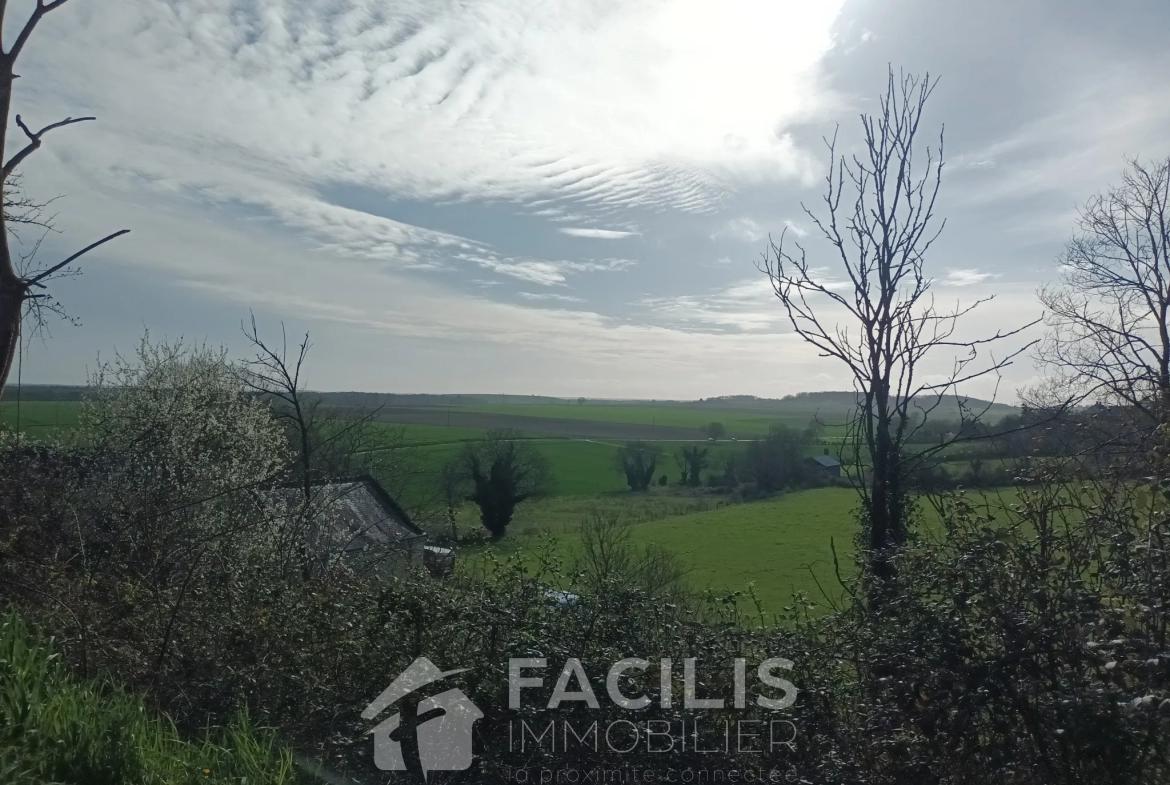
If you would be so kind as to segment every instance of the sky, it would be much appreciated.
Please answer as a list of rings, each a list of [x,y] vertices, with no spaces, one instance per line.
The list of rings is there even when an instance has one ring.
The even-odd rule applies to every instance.
[[[940,77],[924,121],[923,143],[934,146],[945,125],[945,166],[938,212],[948,223],[926,262],[939,303],[967,303],[994,295],[966,321],[964,335],[1028,324],[1041,315],[1035,289],[1057,277],[1057,255],[1074,230],[1078,204],[1117,180],[1126,156],[1170,156],[1170,5],[1161,0],[986,0],[571,0],[72,0],[45,18],[19,60],[14,110],[36,127],[72,115],[99,119],[54,131],[22,168],[28,194],[55,201],[56,227],[36,253],[48,265],[116,229],[132,232],[83,258],[80,276],[57,281],[52,291],[74,317],[29,340],[20,373],[27,383],[82,383],[104,355],[131,350],[142,334],[226,346],[233,356],[245,355],[240,323],[254,313],[264,335],[311,334],[308,382],[315,389],[679,399],[741,394],[769,397],[851,386],[843,369],[795,336],[758,263],[771,234],[802,238],[812,263],[834,276],[834,260],[801,206],[819,213],[828,161],[823,139],[838,127],[841,150],[857,150],[860,113],[873,111],[889,67]],[[962,392],[1008,401],[1039,372],[1023,357],[996,379],[982,380]],[[4,31],[6,45],[34,0],[10,0]],[[950,359],[941,357],[926,371],[943,374]]]

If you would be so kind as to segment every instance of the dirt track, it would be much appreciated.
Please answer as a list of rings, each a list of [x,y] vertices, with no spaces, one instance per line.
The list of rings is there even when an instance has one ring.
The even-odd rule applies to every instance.
[[[632,439],[696,441],[706,439],[699,429],[675,426],[658,426],[594,421],[566,418],[552,418],[450,410],[439,407],[383,407],[375,419],[388,422],[473,428],[513,428],[527,433],[578,438],[628,440]]]

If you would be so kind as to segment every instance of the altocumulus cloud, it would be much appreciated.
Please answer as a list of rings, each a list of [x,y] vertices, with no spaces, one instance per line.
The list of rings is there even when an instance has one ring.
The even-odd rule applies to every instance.
[[[534,3],[524,0],[190,0],[76,0],[50,16],[22,63],[17,107],[31,122],[94,113],[101,123],[59,134],[31,163],[27,181],[71,197],[62,210],[71,239],[126,224],[135,234],[100,261],[164,273],[204,298],[281,308],[326,324],[388,336],[387,357],[405,342],[474,340],[487,356],[495,346],[579,359],[585,371],[560,377],[569,394],[574,380],[616,383],[611,393],[688,394],[789,391],[793,374],[774,369],[816,366],[812,353],[788,336],[776,304],[756,282],[741,280],[767,233],[780,230],[824,173],[820,137],[836,118],[848,123],[888,60],[927,45],[945,74],[954,45],[945,19],[918,23],[923,3],[898,0],[897,29],[878,15],[853,28],[838,18],[845,1],[726,2],[713,6],[685,1]],[[1012,117],[1012,126],[958,140],[956,160],[969,162],[953,203],[975,212],[1012,196],[1048,201],[1013,213],[1031,233],[1039,225],[1066,228],[1073,196],[1058,187],[1069,172],[1089,172],[1075,187],[1097,187],[1125,150],[1100,140],[1142,141],[1130,128],[1164,128],[1165,89],[1134,97],[1124,90],[1133,73],[1122,67],[1096,80],[1086,65],[1065,110],[1023,119],[999,97],[979,117]],[[957,221],[954,259],[943,255],[939,285],[977,289],[1006,274],[1009,262],[975,259]],[[334,187],[356,187],[428,210],[367,212],[323,197]],[[526,391],[549,391],[540,362],[510,377]],[[980,94],[944,81],[940,99],[964,106]],[[978,52],[997,51],[998,24],[985,26]],[[532,223],[493,227],[503,205]],[[472,217],[451,222],[430,220],[452,204]],[[511,247],[519,235],[543,238],[541,247]],[[1090,64],[1118,59],[1111,51],[1084,55]],[[754,357],[760,372],[727,370]],[[840,270],[827,267],[824,280],[840,285]],[[1011,224],[992,213],[998,234]],[[1095,100],[1111,111],[1083,112]]]
[[[638,232],[595,228],[584,228],[566,227],[559,230],[563,234],[576,237],[599,239],[622,239],[638,235]]]

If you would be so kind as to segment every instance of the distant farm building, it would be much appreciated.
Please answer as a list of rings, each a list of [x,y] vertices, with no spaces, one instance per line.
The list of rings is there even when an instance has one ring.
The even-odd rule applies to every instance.
[[[360,572],[375,572],[387,574],[401,574],[411,567],[424,565],[426,535],[411,521],[409,516],[375,479],[367,474],[352,478],[312,483],[307,495],[303,486],[286,486],[276,490],[277,498],[288,505],[289,514],[304,514],[312,550],[317,559],[326,560],[338,557],[347,558]]]
[[[810,458],[822,471],[834,477],[839,477],[841,474],[841,463],[836,457],[829,455],[826,450],[825,454],[814,456]]]

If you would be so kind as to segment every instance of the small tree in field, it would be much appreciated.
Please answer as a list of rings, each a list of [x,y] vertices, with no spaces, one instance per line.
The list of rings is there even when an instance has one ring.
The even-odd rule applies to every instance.
[[[680,483],[685,486],[696,487],[700,485],[702,471],[708,467],[708,450],[697,445],[682,447],[676,453],[675,457],[680,473]]]
[[[630,441],[620,449],[617,455],[617,467],[625,476],[630,489],[634,491],[643,491],[647,490],[653,479],[657,464],[657,453],[653,446],[643,441]]]
[[[532,444],[522,439],[517,431],[510,429],[496,429],[488,432],[484,440],[467,444],[453,464],[452,475],[467,488],[467,499],[475,503],[480,509],[482,524],[494,540],[503,537],[518,505],[531,498],[545,494],[551,489],[553,479],[548,461]]]
[[[711,440],[717,441],[726,435],[726,428],[724,424],[720,422],[712,422],[702,427],[701,431]]]

